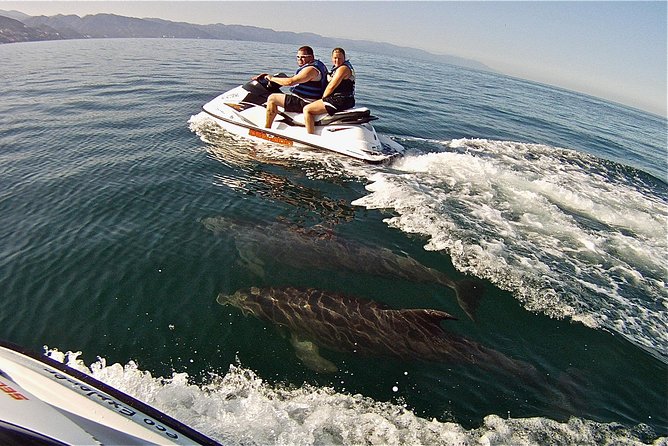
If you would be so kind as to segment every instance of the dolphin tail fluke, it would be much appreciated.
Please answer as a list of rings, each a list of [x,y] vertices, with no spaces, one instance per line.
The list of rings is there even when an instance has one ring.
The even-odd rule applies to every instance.
[[[476,321],[476,313],[485,290],[483,285],[479,282],[471,280],[462,280],[454,283],[454,289],[456,296],[459,305],[472,321]]]
[[[333,373],[339,370],[338,369],[335,364],[319,355],[319,347],[310,340],[299,338],[294,332],[291,337],[291,343],[295,350],[295,354],[306,367],[318,373]]]

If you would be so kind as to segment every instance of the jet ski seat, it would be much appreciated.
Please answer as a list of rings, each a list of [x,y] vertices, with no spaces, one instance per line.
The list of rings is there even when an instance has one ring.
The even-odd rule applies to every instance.
[[[314,123],[317,125],[323,126],[333,124],[359,124],[378,119],[374,116],[373,116],[368,108],[364,107],[360,107],[358,108],[353,108],[338,112],[333,115],[323,115],[324,117]]]
[[[324,126],[334,124],[360,124],[379,119],[372,115],[370,109],[363,107],[346,109],[333,115],[323,114],[316,116],[315,122],[315,126]],[[278,114],[283,122],[291,126],[297,126],[304,127],[304,117],[303,113],[288,113],[284,111],[283,107],[278,107]]]

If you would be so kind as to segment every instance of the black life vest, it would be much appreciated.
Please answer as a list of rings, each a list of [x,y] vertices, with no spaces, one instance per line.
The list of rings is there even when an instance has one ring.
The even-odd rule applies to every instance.
[[[345,65],[350,69],[351,73],[351,77],[348,79],[343,79],[340,83],[332,93],[333,94],[339,94],[347,96],[354,96],[355,86],[355,72],[353,66],[347,59],[343,64],[338,67],[333,67],[332,69],[328,74],[327,79],[329,83],[334,76],[335,71]]]

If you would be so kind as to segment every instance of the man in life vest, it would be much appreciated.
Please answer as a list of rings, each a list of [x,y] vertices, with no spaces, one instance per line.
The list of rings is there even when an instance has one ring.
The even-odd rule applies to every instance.
[[[355,74],[353,66],[346,58],[344,49],[340,48],[335,48],[332,52],[332,61],[333,67],[327,77],[328,83],[322,99],[312,102],[303,109],[305,125],[308,133],[313,134],[315,130],[315,116],[326,112],[330,115],[343,110],[354,107],[355,103],[354,95],[355,87]]]
[[[297,56],[297,62],[299,67],[294,76],[285,78],[265,75],[265,79],[280,85],[292,87],[290,94],[274,93],[269,96],[266,107],[267,109],[265,127],[270,128],[277,113],[277,106],[283,107],[286,112],[294,112],[301,113],[304,107],[310,103],[321,98],[326,87],[327,83],[327,68],[321,61],[314,58],[313,48],[307,46],[303,46],[298,49]]]

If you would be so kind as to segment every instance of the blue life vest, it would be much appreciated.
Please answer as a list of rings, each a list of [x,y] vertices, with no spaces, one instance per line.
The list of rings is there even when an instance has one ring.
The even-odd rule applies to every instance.
[[[347,59],[343,64],[338,67],[333,67],[331,71],[328,74],[327,79],[329,83],[334,76],[335,71],[345,65],[350,69],[351,73],[351,78],[342,80],[340,83],[332,93],[333,94],[340,94],[346,96],[354,96],[355,88],[355,72],[353,66]]]
[[[317,81],[311,81],[299,84],[298,84],[290,89],[292,93],[298,96],[309,99],[321,99],[327,84],[327,67],[319,60],[314,60],[313,62],[302,66],[296,71],[295,75],[305,68],[313,66],[320,71],[321,79]]]

